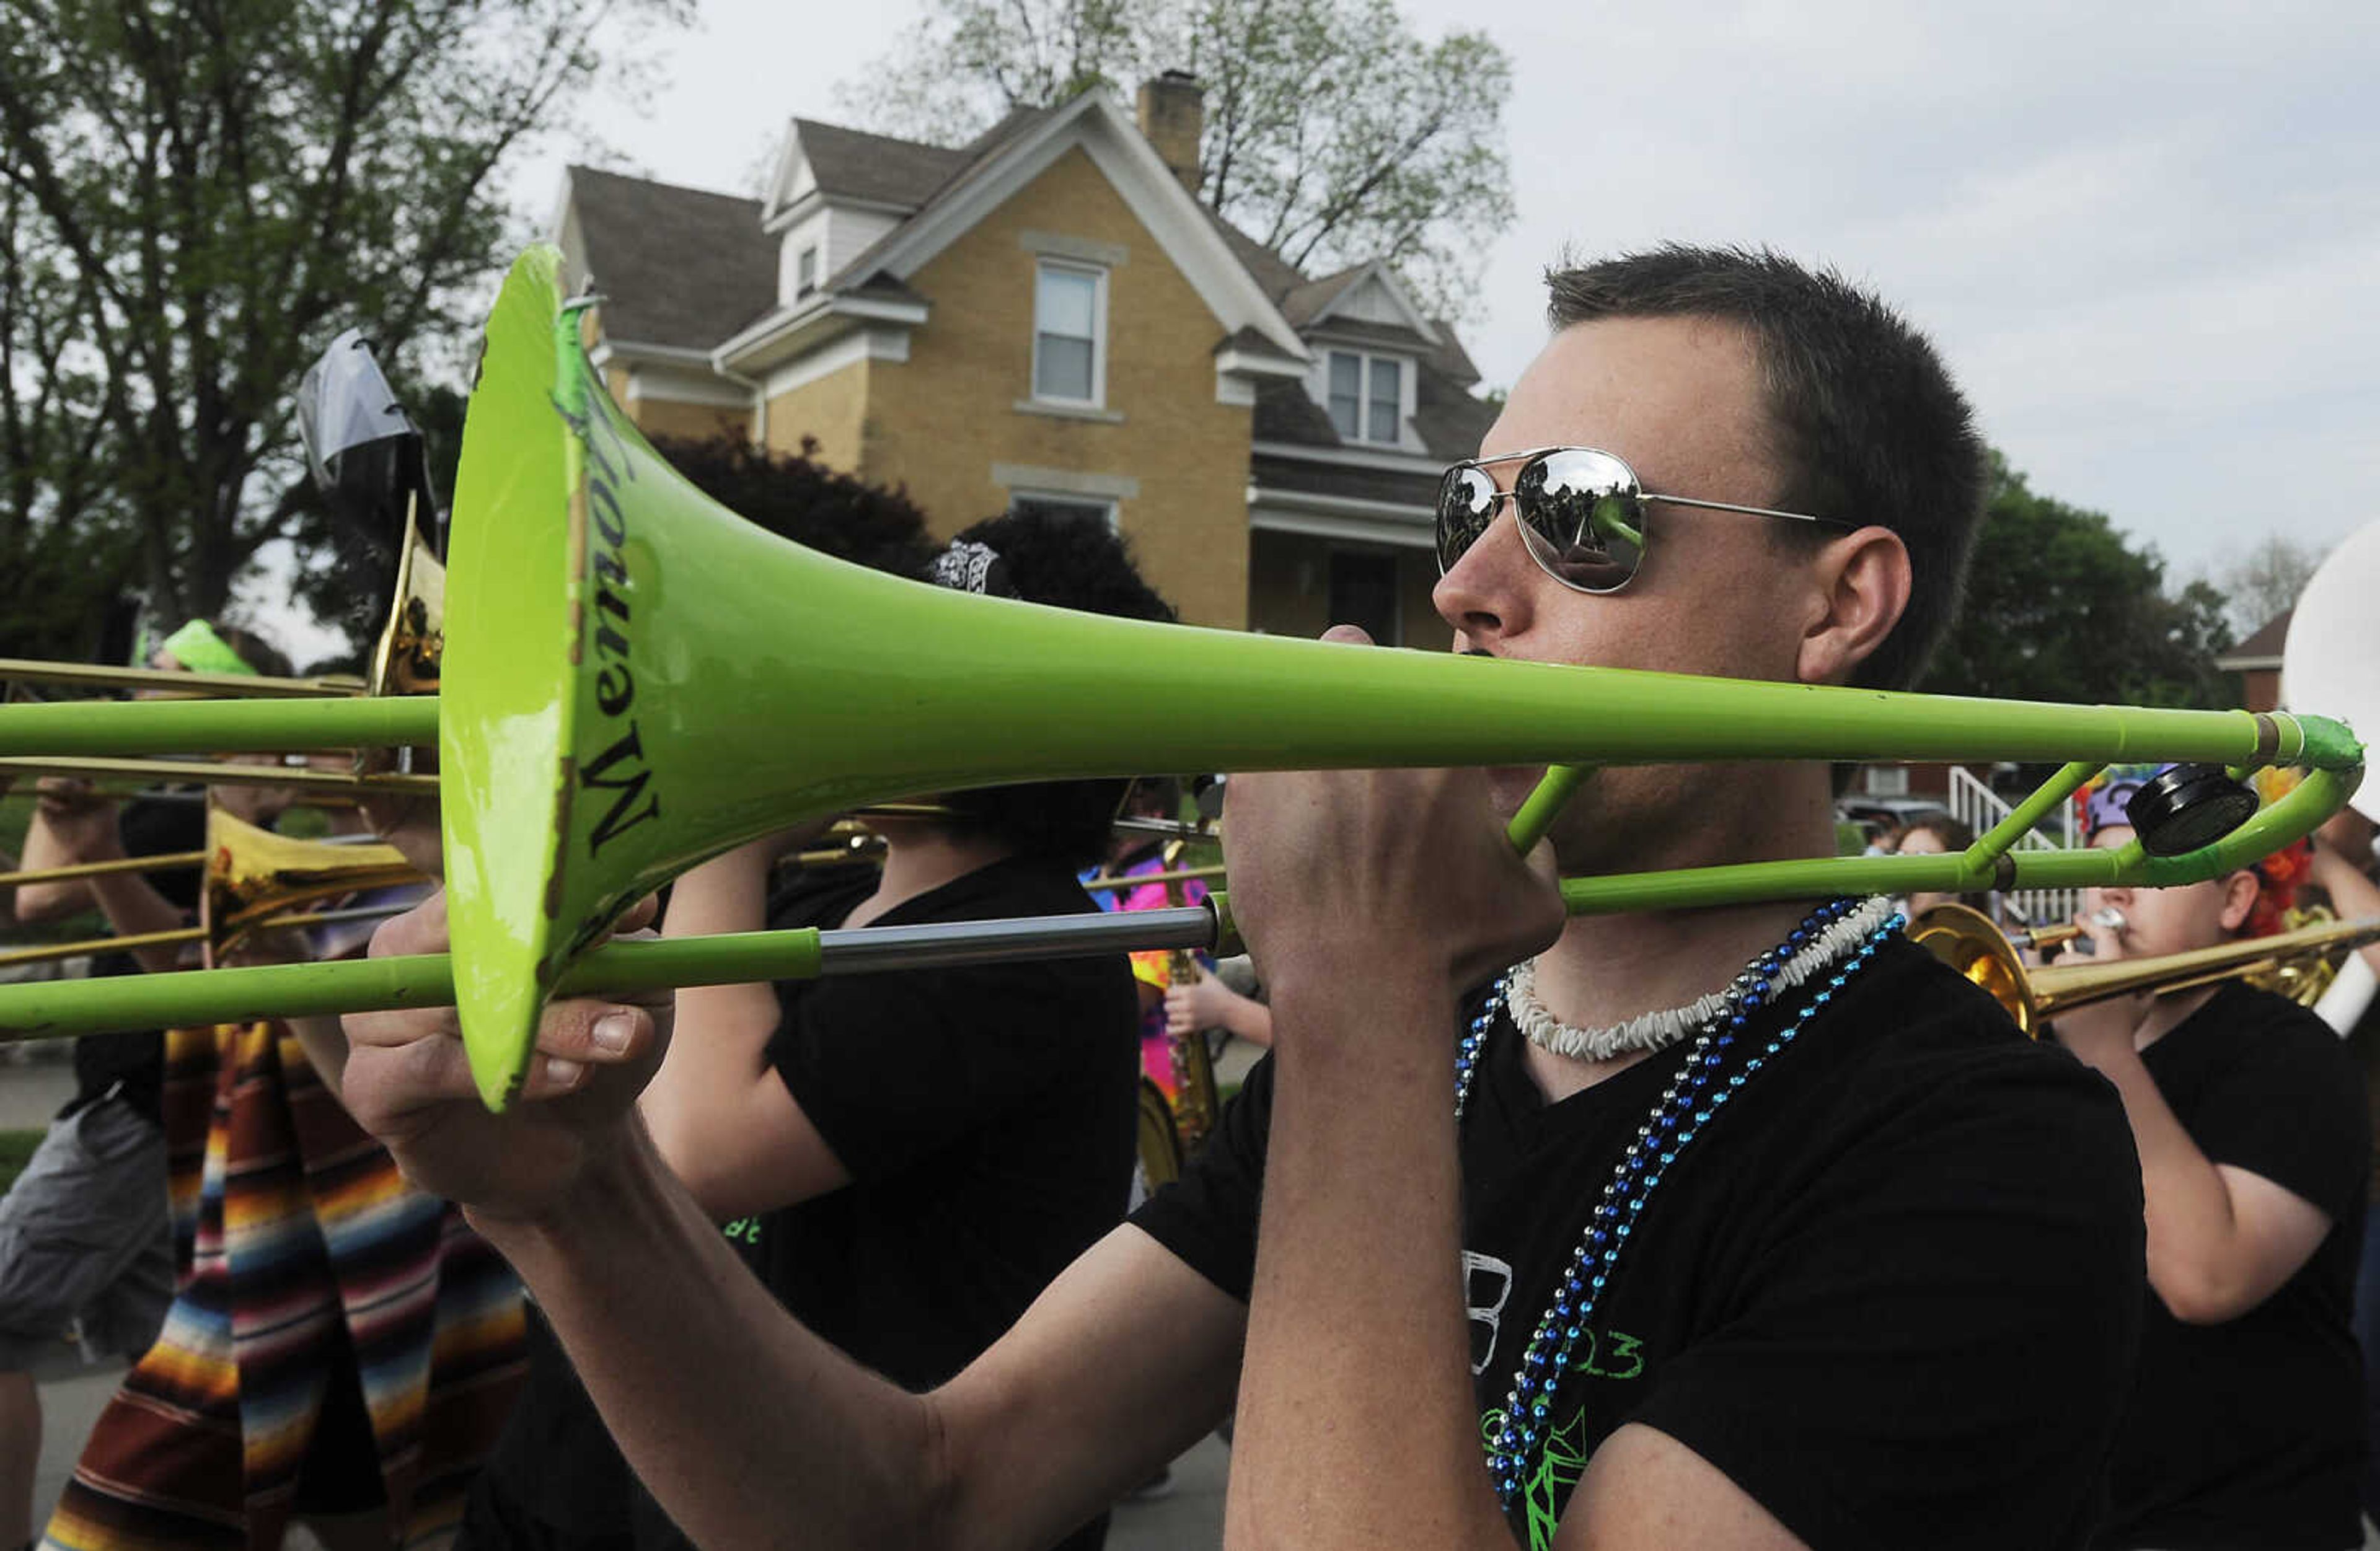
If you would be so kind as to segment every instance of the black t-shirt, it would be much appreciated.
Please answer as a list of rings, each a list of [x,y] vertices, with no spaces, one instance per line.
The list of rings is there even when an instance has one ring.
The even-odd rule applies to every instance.
[[[77,1092],[59,1115],[62,1120],[114,1090],[133,1109],[162,1127],[163,1043],[161,1031],[142,1031],[85,1036],[76,1039],[73,1055]],[[199,851],[206,847],[204,804],[143,798],[128,804],[118,816],[119,834],[125,854],[135,857]],[[195,869],[183,868],[141,875],[168,902],[188,912],[197,908],[199,876]],[[142,973],[141,967],[130,953],[113,951],[93,955],[89,974],[94,977]]]
[[[2152,1290],[2146,1297],[2138,1380],[2109,1476],[2112,1510],[2104,1546],[2343,1548],[2361,1545],[2359,1487],[2364,1441],[2361,1355],[2351,1330],[2353,1286],[2362,1239],[2370,1134],[2361,1074],[2337,1036],[2304,1007],[2233,981],[2142,1054],[2161,1095],[2209,1160],[2248,1170],[2284,1187],[2328,1213],[2333,1225],[2314,1254],[2279,1290],[2240,1317],[2215,1326],[2190,1326],[2176,1320]]]
[[[726,1225],[724,1231],[771,1290],[814,1332],[891,1380],[921,1391],[951,1376],[1000,1336],[1059,1271],[1123,1218],[1137,1134],[1138,1001],[1127,960],[1110,956],[838,976],[777,985],[783,1017],[768,1056],[854,1182],[814,1201]],[[551,1337],[480,1487],[573,1539],[628,1533],[641,1547],[685,1544],[635,1480]],[[1016,858],[979,869],[887,912],[873,926],[1097,912],[1070,872],[1056,863]],[[837,926],[874,889],[874,876],[827,871],[800,877],[771,903],[772,927]],[[1064,1543],[1070,1551],[1099,1545],[1104,1522]],[[476,1532],[471,1545],[502,1543]]]
[[[783,1019],[768,1055],[805,1113],[854,1178],[850,1187],[768,1215],[735,1236],[749,1265],[811,1328],[873,1370],[918,1391],[946,1381],[1001,1336],[1051,1279],[1123,1216],[1135,1150],[1138,1000],[1127,960],[1113,955],[779,983]],[[1070,871],[1020,858],[981,869],[887,912],[877,926],[1096,912]]]
[[[1677,1156],[1635,1228],[1548,1416],[1560,1456],[1547,1484],[1557,1513],[1599,1441],[1623,1423],[1645,1423],[1688,1445],[1815,1548],[2054,1547],[2082,1545],[2099,1509],[2101,1477],[2135,1345],[2144,1270],[2137,1157],[2113,1090],[2064,1052],[2027,1043],[1986,997],[1922,951],[1895,937]],[[1502,1412],[1516,1365],[1614,1166],[1687,1056],[1681,1045],[1549,1106],[1523,1066],[1523,1040],[1501,1014],[1491,1030],[1463,1123],[1463,1257],[1476,1402],[1483,1414]],[[1259,1066],[1184,1179],[1147,1203],[1134,1220],[1226,1292],[1247,1297],[1273,1076],[1269,1060]],[[1815,991],[1808,986],[1753,1019],[1737,1042],[1764,1041]]]

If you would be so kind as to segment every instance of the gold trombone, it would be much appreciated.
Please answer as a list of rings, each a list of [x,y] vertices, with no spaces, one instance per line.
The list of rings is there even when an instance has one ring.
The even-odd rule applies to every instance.
[[[408,503],[391,614],[376,645],[370,675],[333,674],[291,677],[165,670],[0,657],[0,685],[36,685],[95,689],[162,698],[273,698],[314,699],[435,693],[443,638],[444,569],[420,531]]]
[[[926,963],[1213,944],[1229,935],[1229,903],[1116,915],[597,944],[625,905],[700,860],[786,826],[888,800],[1002,782],[1123,777],[1144,770],[1548,764],[1548,779],[1513,821],[1514,842],[1532,846],[1593,763],[1757,760],[2066,760],[2057,775],[1965,852],[1946,856],[1816,857],[1563,881],[1573,912],[1669,909],[1838,893],[2168,884],[2220,876],[2313,830],[2361,780],[2362,746],[2342,725],[2318,716],[1984,701],[1393,651],[1123,621],[953,592],[856,569],[778,539],[700,496],[641,441],[587,364],[551,248],[517,261],[491,317],[456,489],[440,694],[331,700],[172,701],[0,708],[0,755],[46,757],[438,745],[451,954],[0,988],[0,1032],[26,1036],[453,1002],[483,1099],[503,1108],[525,1073],[543,1001],[554,994],[749,981]],[[2278,763],[2310,772],[2277,802],[2178,801],[2123,848],[2018,853],[2014,842],[2107,762],[2147,756],[2244,770]],[[899,649],[854,653],[860,630]]]
[[[2235,978],[2310,1004],[2328,981],[2316,972],[2364,944],[2380,940],[2380,920],[2319,921],[2288,931],[2168,955],[2046,967],[2025,965],[2009,939],[1981,913],[1957,903],[1931,907],[1910,925],[1907,935],[1995,998],[2027,1036],[2034,1038],[2058,1012],[2121,996],[2138,994],[2168,995]]]
[[[150,947],[203,945],[208,963],[259,933],[394,913],[390,908],[301,912],[296,907],[349,894],[427,881],[395,848],[382,843],[298,840],[259,828],[216,808],[208,814],[208,846],[205,851],[43,869],[39,878],[52,879],[199,863],[205,868],[197,925],[158,932],[104,937],[0,952],[0,968],[109,951],[132,951]]]

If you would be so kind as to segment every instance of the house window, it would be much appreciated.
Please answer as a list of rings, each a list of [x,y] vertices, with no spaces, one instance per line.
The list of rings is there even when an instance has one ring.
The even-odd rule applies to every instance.
[[[1342,440],[1393,443],[1401,442],[1403,362],[1398,358],[1332,350],[1329,356],[1329,407],[1332,423]]]
[[[1043,259],[1038,265],[1032,396],[1038,399],[1092,405],[1104,402],[1105,271],[1094,267]]]
[[[1330,555],[1329,615],[1330,623],[1358,624],[1378,645],[1402,645],[1398,562],[1394,554],[1339,550]]]
[[[1116,519],[1115,502],[1092,497],[1019,491],[1012,492],[1009,509],[1012,514],[1042,515],[1102,524],[1113,528]]]
[[[795,299],[808,297],[817,289],[819,251],[816,246],[803,248],[797,254]]]

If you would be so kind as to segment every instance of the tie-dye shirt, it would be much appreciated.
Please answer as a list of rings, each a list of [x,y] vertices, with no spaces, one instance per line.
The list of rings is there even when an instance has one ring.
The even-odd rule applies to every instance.
[[[1161,999],[1143,1014],[1141,1029],[1142,1066],[1144,1074],[1162,1090],[1170,1101],[1175,1098],[1177,1090],[1165,1011]],[[1092,891],[1091,897],[1104,911],[1131,911],[1169,908],[1175,903],[1164,883],[1136,883],[1130,888]],[[1162,992],[1172,985],[1172,950],[1149,950],[1130,954],[1135,978]],[[1179,868],[1167,868],[1160,853],[1153,853],[1122,869],[1124,876],[1148,876]],[[1209,891],[1202,880],[1192,879],[1180,884],[1180,904],[1202,903]],[[1212,957],[1202,952],[1196,956],[1203,969],[1212,970]],[[1103,871],[1094,868],[1080,875],[1087,881]]]

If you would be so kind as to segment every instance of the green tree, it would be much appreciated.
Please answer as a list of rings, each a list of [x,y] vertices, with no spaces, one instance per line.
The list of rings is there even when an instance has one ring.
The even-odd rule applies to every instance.
[[[844,104],[878,130],[950,143],[963,142],[1013,108],[1047,106],[1101,83],[1128,93],[1142,80],[1170,67],[1197,75],[1206,90],[1198,195],[1292,264],[1317,274],[1376,258],[1389,261],[1433,313],[1458,318],[1476,312],[1476,283],[1489,241],[1514,219],[1501,116],[1512,71],[1505,53],[1481,30],[1452,30],[1433,43],[1417,36],[1390,0],[928,0],[926,15],[908,37],[844,88]]]
[[[687,0],[0,0],[0,270],[12,276],[0,322],[8,388],[0,406],[2,575],[66,545],[96,588],[135,587],[166,616],[215,612],[260,547],[288,533],[309,500],[298,472],[290,396],[309,361],[341,326],[358,322],[374,335],[395,380],[455,340],[484,300],[477,293],[516,234],[492,176],[513,152],[565,124],[590,85],[617,74],[595,42],[600,26],[636,30],[685,18]]]
[[[2168,593],[2164,563],[2153,549],[2132,550],[2104,515],[2037,493],[1995,452],[1989,499],[1960,615],[1920,686],[1930,692],[2023,699],[2214,709],[2231,704],[2237,691],[2215,667],[2214,658],[2232,643],[2222,594],[2202,580]]]
[[[87,357],[73,349],[73,300],[55,262],[24,238],[32,223],[22,190],[0,181],[0,656],[86,655],[94,650],[135,548],[128,512],[103,476],[115,449],[113,423],[103,412],[103,383]]]
[[[928,535],[925,514],[909,499],[905,487],[889,488],[831,468],[818,459],[818,440],[805,436],[798,452],[776,452],[730,433],[705,440],[661,437],[652,443],[678,472],[712,500],[764,529],[833,558],[914,579],[924,577],[938,549]]]

